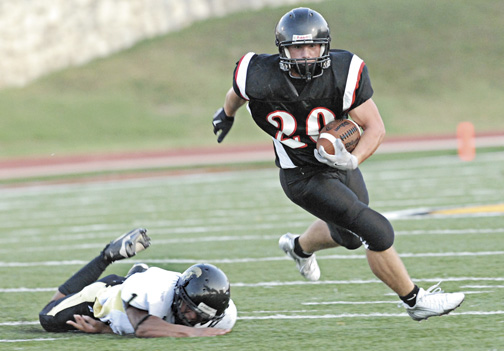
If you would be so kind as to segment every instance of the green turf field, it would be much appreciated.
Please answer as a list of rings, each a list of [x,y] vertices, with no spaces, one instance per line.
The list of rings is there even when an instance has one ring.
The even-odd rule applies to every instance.
[[[411,320],[400,306],[398,298],[374,277],[368,268],[363,248],[352,252],[336,249],[318,253],[322,276],[317,284],[304,281],[291,261],[276,246],[279,236],[288,231],[300,234],[314,219],[289,202],[283,194],[274,168],[97,182],[63,184],[5,185],[0,188],[0,302],[0,349],[5,350],[198,350],[439,350],[503,350],[504,296],[504,234],[503,199],[504,151],[479,152],[474,162],[462,162],[456,156],[443,153],[376,156],[362,166],[374,207],[390,217],[396,230],[396,247],[415,281],[425,289],[441,280],[445,291],[464,291],[467,299],[453,314],[419,323]],[[216,264],[227,273],[232,284],[232,296],[239,310],[239,319],[232,333],[222,337],[183,339],[170,338],[151,340],[111,335],[57,334],[44,332],[38,324],[37,314],[60,283],[99,252],[106,243],[123,232],[142,225],[148,229],[154,245],[132,259],[118,262],[108,268],[107,273],[125,274],[133,263],[141,261],[167,269],[181,271],[194,263],[203,261]],[[449,210],[462,207],[470,212],[454,215],[448,211],[426,214],[430,210]],[[482,213],[487,205],[494,205],[492,213]]]

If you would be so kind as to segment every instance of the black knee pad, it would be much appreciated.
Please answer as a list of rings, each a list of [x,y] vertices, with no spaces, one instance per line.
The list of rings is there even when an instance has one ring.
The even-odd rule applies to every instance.
[[[365,241],[366,248],[373,251],[384,251],[388,249],[393,245],[395,237],[393,229],[389,222],[387,221],[388,225],[386,230],[380,230],[378,235],[373,236],[372,241]]]
[[[359,211],[359,212],[349,227],[349,229],[358,234],[366,248],[373,251],[385,251],[393,245],[395,236],[393,228],[389,220],[379,213],[367,207]]]

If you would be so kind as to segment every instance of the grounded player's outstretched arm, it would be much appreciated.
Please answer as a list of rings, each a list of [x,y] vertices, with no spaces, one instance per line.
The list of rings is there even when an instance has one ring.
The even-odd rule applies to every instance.
[[[130,305],[126,310],[129,319],[135,330],[135,336],[147,338],[162,337],[184,337],[213,336],[228,334],[231,330],[227,329],[211,328],[197,328],[181,325],[169,323],[158,317],[151,315],[149,315],[147,311],[138,309]]]

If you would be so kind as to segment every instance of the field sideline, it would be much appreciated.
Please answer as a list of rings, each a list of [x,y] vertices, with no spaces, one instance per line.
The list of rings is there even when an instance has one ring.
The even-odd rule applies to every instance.
[[[322,273],[321,281],[314,283],[302,280],[291,261],[277,247],[278,236],[288,231],[301,233],[313,219],[288,201],[282,193],[275,167],[209,173],[155,176],[147,178],[54,184],[26,184],[22,187],[0,186],[0,260],[2,315],[0,319],[0,348],[31,350],[83,350],[88,349],[121,350],[134,348],[160,350],[168,347],[184,350],[206,350],[210,347],[228,350],[266,350],[323,349],[358,350],[362,349],[413,350],[428,347],[445,350],[504,350],[502,327],[504,320],[504,279],[502,273],[504,262],[504,191],[502,184],[504,153],[502,149],[480,151],[473,162],[461,162],[454,153],[383,155],[371,159],[361,166],[369,188],[372,206],[390,218],[396,230],[396,247],[415,281],[425,289],[439,282],[446,291],[464,291],[467,299],[460,308],[448,316],[417,323],[409,319],[396,296],[374,277],[367,266],[363,248],[355,251],[329,250],[318,255]],[[153,239],[153,245],[139,256],[112,265],[106,273],[124,274],[135,261],[179,271],[193,263],[203,261],[216,264],[228,274],[232,284],[232,295],[239,309],[239,321],[230,335],[214,338],[145,340],[111,335],[56,334],[43,332],[37,321],[37,313],[62,281],[90,259],[110,240],[126,230],[144,225]],[[461,208],[472,211],[451,214],[449,210]]]

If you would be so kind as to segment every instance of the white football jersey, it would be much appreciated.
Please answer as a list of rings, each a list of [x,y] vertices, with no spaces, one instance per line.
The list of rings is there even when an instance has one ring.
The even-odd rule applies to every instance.
[[[133,274],[123,284],[110,287],[103,290],[98,294],[94,309],[95,316],[104,322],[109,324],[114,333],[119,334],[134,334],[134,329],[125,312],[124,306],[129,305],[142,310],[148,311],[149,314],[159,317],[170,323],[174,323],[175,319],[171,308],[174,297],[175,286],[182,273],[170,271],[155,267],[151,267],[147,271]],[[234,325],[237,318],[237,308],[231,300],[229,306],[225,313],[225,317],[213,327],[231,329]]]

